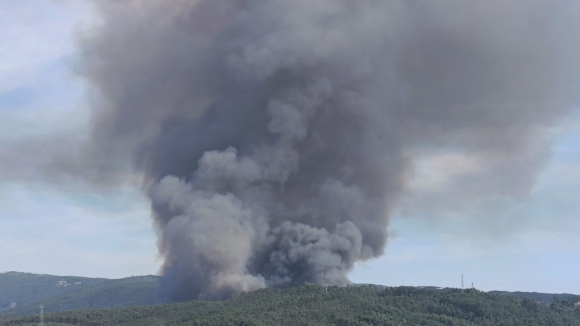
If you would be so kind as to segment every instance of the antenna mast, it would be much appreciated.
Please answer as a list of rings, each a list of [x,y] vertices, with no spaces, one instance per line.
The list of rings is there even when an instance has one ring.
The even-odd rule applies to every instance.
[[[464,289],[464,278],[462,273],[461,275],[461,284],[462,292]]]

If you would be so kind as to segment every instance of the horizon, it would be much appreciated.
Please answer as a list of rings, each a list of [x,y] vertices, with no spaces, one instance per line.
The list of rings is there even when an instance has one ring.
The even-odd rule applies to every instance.
[[[563,295],[580,295],[580,294],[563,292],[552,292],[522,291],[518,290],[508,291],[500,289],[490,290],[482,290],[474,286],[460,287],[448,286],[450,287],[445,287],[434,285],[406,285],[402,284],[398,285],[389,285],[374,283],[362,283],[352,282],[346,286],[359,285],[363,286],[367,285],[369,286],[396,287],[406,287],[425,288],[448,289],[454,289],[458,290],[467,289],[473,289],[484,292],[491,292],[530,293],[552,294]],[[116,280],[120,280],[129,278],[146,277],[154,277],[161,278],[162,276],[153,274],[125,276],[116,278],[98,277],[91,277],[79,275],[59,275],[14,271],[6,271],[0,274],[11,274],[9,273],[49,276],[66,278],[66,277],[95,279]],[[316,284],[306,283],[307,284],[321,286]],[[283,287],[279,288],[283,290]],[[259,291],[259,289],[254,291]]]
[[[3,165],[2,154],[10,153],[16,141],[56,136],[68,139],[86,136],[91,114],[86,81],[73,73],[81,53],[77,43],[83,29],[101,23],[93,8],[85,2],[33,0],[28,2],[8,2],[0,5],[0,42],[11,50],[0,54],[0,117],[7,127],[0,131],[0,168],[8,172],[0,173],[0,270],[50,275],[116,279],[134,276],[159,276],[163,263],[157,247],[159,243],[151,216],[151,204],[139,185],[130,184],[115,188],[93,188],[84,184],[53,184],[34,174],[21,176],[11,173],[12,161]],[[489,168],[461,154],[437,151],[423,155],[415,163],[409,189],[416,190],[417,197],[404,197],[412,206],[401,205],[390,218],[385,253],[378,258],[357,262],[348,274],[351,283],[393,286],[424,286],[453,287],[464,273],[466,285],[474,282],[476,290],[495,291],[555,293],[580,293],[580,282],[578,278],[580,245],[580,197],[580,116],[575,112],[558,119],[550,128],[551,154],[529,191],[514,199],[482,200],[465,209],[449,210],[454,201],[442,203],[440,207],[430,207],[433,201],[450,196],[459,201],[463,199],[461,190],[451,188],[462,184],[461,174]],[[27,163],[41,164],[41,159]],[[425,195],[434,189],[435,196]]]

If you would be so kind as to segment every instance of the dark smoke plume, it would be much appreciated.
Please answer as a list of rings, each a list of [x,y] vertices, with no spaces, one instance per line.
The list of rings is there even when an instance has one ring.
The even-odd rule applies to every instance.
[[[487,169],[465,180],[464,196],[526,196],[534,178],[550,154],[550,128],[577,104],[580,60],[578,33],[580,25],[579,2],[570,0],[439,0],[435,1],[391,0],[128,0],[97,2],[103,21],[83,42],[82,74],[93,84],[94,126],[90,157],[105,157],[116,163],[129,156],[137,172],[143,174],[152,205],[166,287],[176,299],[219,299],[244,291],[271,286],[288,286],[305,282],[344,286],[355,263],[382,256],[386,244],[388,218],[404,194],[416,154],[428,151],[458,153],[474,159]]]

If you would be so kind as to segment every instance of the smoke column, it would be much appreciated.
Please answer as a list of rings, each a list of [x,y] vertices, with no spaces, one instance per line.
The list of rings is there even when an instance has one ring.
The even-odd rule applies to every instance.
[[[388,220],[406,190],[415,155],[428,150],[461,153],[489,169],[472,179],[466,194],[524,197],[550,154],[550,129],[578,103],[580,9],[577,1],[513,0],[492,1],[286,0],[131,0],[97,2],[102,22],[83,39],[81,72],[91,84],[93,115],[92,157],[114,165],[128,157],[135,173],[143,176],[145,190],[150,198],[158,240],[164,286],[174,299],[218,299],[242,292],[272,286],[289,286],[307,282],[325,285],[345,285],[355,263],[382,256],[386,244]]]

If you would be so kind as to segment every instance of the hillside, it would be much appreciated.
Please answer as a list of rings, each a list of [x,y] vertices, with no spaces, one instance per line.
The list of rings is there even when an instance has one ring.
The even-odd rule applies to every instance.
[[[147,307],[136,307],[101,310],[61,312],[45,315],[45,321],[50,325],[60,325],[99,326],[103,325],[142,326],[164,325],[169,326],[213,326],[258,326],[262,325],[315,326],[335,325],[344,326],[397,325],[456,326],[497,325],[556,326],[580,326],[580,309],[574,307],[572,300],[546,305],[529,300],[471,290],[455,290],[447,292],[408,287],[388,288],[383,289],[372,286],[364,286],[340,288],[332,287],[325,291],[320,286],[304,285],[299,287],[284,289],[266,289],[244,294],[228,300],[217,302],[193,302]],[[13,326],[36,325],[39,316],[29,316],[0,319],[2,325]]]
[[[17,272],[8,272],[4,273],[0,273],[0,313],[6,312],[12,308],[21,306],[69,292],[73,292],[85,287],[100,284],[106,279],[99,278],[91,278],[68,276],[57,276],[42,274],[36,274]]]
[[[118,279],[88,278],[79,277],[44,275],[14,272],[7,273],[0,273],[0,314],[34,314],[38,312],[39,307],[42,303],[46,312],[81,309],[98,308],[109,308],[127,306],[140,306],[157,304],[162,302],[158,295],[159,283],[159,276],[141,276]]]

